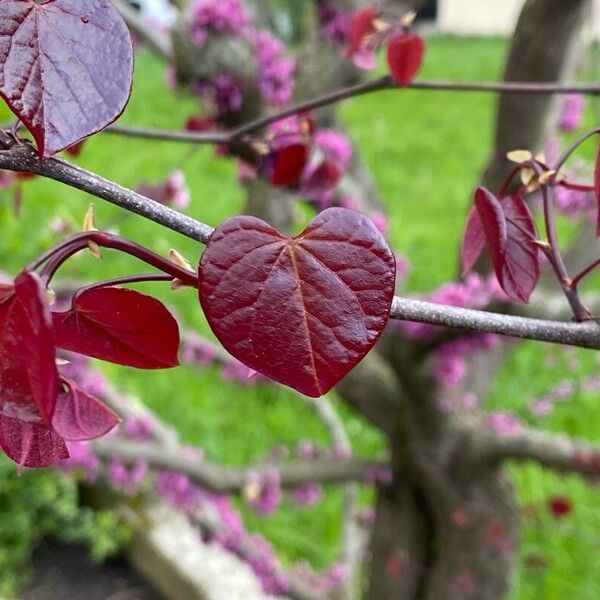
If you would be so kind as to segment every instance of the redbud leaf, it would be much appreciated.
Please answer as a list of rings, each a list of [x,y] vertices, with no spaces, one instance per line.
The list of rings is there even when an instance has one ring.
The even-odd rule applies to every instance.
[[[534,221],[522,197],[518,195],[504,197],[501,201],[485,188],[481,187],[475,193],[475,204],[479,214],[498,281],[506,294],[512,299],[519,302],[527,302],[539,278],[539,257],[538,248],[534,242],[537,237]]]
[[[285,238],[262,220],[248,216],[235,217],[220,225],[211,236],[199,266],[200,302],[213,332],[229,352],[248,367],[309,396],[317,397],[326,393],[367,354],[379,338],[387,322],[394,292],[395,260],[384,239],[369,218],[355,211],[331,207],[319,214],[300,235],[292,238]]]
[[[316,168],[308,173],[300,188],[300,193],[306,197],[311,198],[333,189],[340,181],[342,174],[339,168],[335,165],[333,161],[325,159]]]
[[[22,467],[35,468],[48,467],[69,456],[64,440],[51,428],[36,423],[26,422],[16,418],[0,415],[0,446],[7,456]]]
[[[600,144],[598,147],[595,164],[594,173],[594,193],[598,208],[598,213],[597,228],[596,235],[600,238]]]
[[[115,120],[123,111],[130,94],[132,80],[133,58],[132,44],[127,27],[109,0],[54,0],[42,3],[31,0],[2,0],[2,12],[0,16],[0,95],[32,134],[36,142],[40,156],[49,156],[78,142],[85,137],[102,129]]]
[[[296,185],[299,181],[307,162],[309,153],[307,145],[302,143],[296,143],[284,147],[273,152],[270,158],[270,170],[269,180],[272,185],[277,186],[283,186],[287,187]]]
[[[88,289],[75,296],[71,309],[66,312],[53,314],[56,342],[57,346],[71,351],[119,364],[144,369],[160,369],[178,366],[179,329],[176,321],[163,304],[156,299],[133,290],[112,287]]]
[[[473,207],[469,213],[464,231],[461,252],[462,275],[465,275],[473,268],[485,246],[485,236],[477,208]]]
[[[345,53],[346,56],[352,56],[361,50],[364,46],[364,39],[376,32],[374,21],[378,17],[378,12],[372,8],[368,8],[358,11],[353,17],[349,33],[349,46]]]
[[[421,68],[425,49],[425,45],[424,41],[420,36],[413,34],[406,34],[402,33],[394,37],[389,43],[387,50],[387,59],[392,77],[399,86],[405,86],[411,83]]]
[[[76,384],[70,380],[62,379],[65,389],[59,393],[52,422],[53,429],[67,441],[82,441],[94,439],[103,436],[115,427],[119,422],[119,417],[99,400],[88,394]]]
[[[47,305],[44,287],[36,274],[25,272],[16,277],[14,286],[4,286],[0,292],[0,415],[20,419],[27,422],[49,425],[52,417],[58,386],[58,378],[55,363],[55,352],[50,313]]]

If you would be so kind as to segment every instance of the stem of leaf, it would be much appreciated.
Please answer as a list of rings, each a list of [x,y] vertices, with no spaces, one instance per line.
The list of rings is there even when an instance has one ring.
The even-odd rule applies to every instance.
[[[136,243],[118,236],[99,231],[90,231],[74,235],[50,249],[29,265],[26,270],[32,271],[47,263],[42,272],[44,278],[48,284],[56,272],[65,261],[78,252],[87,248],[90,242],[94,243],[101,247],[122,251],[156,268],[174,279],[179,279],[184,284],[194,288],[198,287],[197,275],[190,271]]]
[[[559,173],[561,169],[567,161],[578,148],[586,141],[590,138],[600,133],[600,128],[596,128],[585,133],[574,141],[564,152],[559,159],[555,168],[555,172]]]
[[[572,310],[575,320],[579,322],[591,319],[591,314],[587,308],[582,304],[577,292],[576,288],[573,287],[572,281],[569,276],[560,251],[556,229],[553,207],[548,190],[548,186],[544,184],[540,186],[543,202],[544,221],[549,248],[543,249],[556,274],[567,300]],[[536,161],[529,161],[528,163],[535,172],[538,178],[543,174],[541,167]]]
[[[175,279],[172,275],[166,274],[141,274],[137,275],[127,276],[101,281],[85,286],[78,289],[73,296],[73,301],[75,301],[82,293],[96,289],[115,286],[135,283],[139,283],[163,281],[172,281]]]

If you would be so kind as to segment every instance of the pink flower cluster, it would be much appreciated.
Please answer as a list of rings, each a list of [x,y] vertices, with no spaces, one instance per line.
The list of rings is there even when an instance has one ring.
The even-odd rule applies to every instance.
[[[354,13],[343,11],[330,4],[324,2],[319,4],[318,13],[322,36],[336,46],[342,47],[347,46]]]
[[[570,189],[558,185],[555,189],[555,199],[556,205],[562,214],[572,220],[585,219],[593,223],[597,217],[597,211],[595,199],[593,193]]]
[[[258,70],[258,86],[261,94],[267,103],[280,107],[289,103],[292,97],[294,86],[294,76],[296,68],[296,62],[285,54],[285,48],[281,41],[272,36],[268,31],[261,30],[253,33],[252,40],[253,46],[256,53]]]
[[[238,35],[243,33],[250,23],[250,16],[242,0],[198,0],[191,6],[191,21],[189,27],[190,35],[193,42],[199,46],[204,44],[210,30],[218,32],[234,34]]]
[[[564,99],[560,114],[559,113],[558,126],[562,131],[569,132],[576,130],[581,126],[586,105],[585,97],[580,94],[574,93],[566,96]]]
[[[243,101],[243,91],[241,86],[237,81],[234,75],[227,73],[221,73],[213,80],[203,80],[197,83],[195,87],[196,93],[203,98],[207,99],[215,108],[218,117],[222,117],[230,113],[236,112],[241,108]]]
[[[244,489],[244,495],[247,503],[255,512],[263,516],[271,515],[279,506],[281,502],[281,496],[280,475],[278,469],[273,468],[264,473],[251,473]]]
[[[143,181],[138,188],[139,193],[156,201],[167,206],[173,206],[181,210],[188,207],[190,200],[190,192],[187,186],[183,172],[179,170],[174,170],[168,176],[165,181],[157,184],[150,184]]]

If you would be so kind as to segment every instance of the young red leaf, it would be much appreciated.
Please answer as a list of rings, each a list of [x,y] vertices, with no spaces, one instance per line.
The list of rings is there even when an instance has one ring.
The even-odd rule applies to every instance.
[[[57,346],[78,353],[115,363],[143,369],[160,369],[178,366],[179,331],[177,322],[161,302],[151,297],[132,290],[113,287],[89,289],[76,296],[70,311],[53,314],[55,335]]]
[[[359,52],[364,46],[365,39],[376,32],[374,21],[378,17],[378,12],[372,8],[369,8],[358,11],[354,16],[351,25],[349,35],[349,46],[344,55],[349,57]]]
[[[293,238],[284,237],[260,219],[247,216],[234,217],[218,227],[211,237],[199,267],[200,301],[212,330],[227,350],[248,367],[307,395],[316,397],[326,393],[365,356],[379,338],[387,322],[394,292],[395,260],[384,239],[369,218],[355,211],[331,207],[319,214],[300,235]]]
[[[484,231],[498,281],[504,291],[511,299],[521,302],[527,302],[539,278],[539,260],[538,249],[534,241],[537,236],[534,222],[524,201],[520,195],[508,196],[499,200],[486,189],[481,187],[475,193],[475,203]]]
[[[466,275],[473,267],[477,261],[485,245],[485,235],[483,230],[483,226],[476,207],[473,207],[469,213],[465,227],[461,250],[462,276]]]
[[[288,187],[297,185],[303,172],[307,162],[309,154],[309,150],[307,145],[303,143],[294,143],[272,152],[267,158],[268,162],[267,177],[272,185]]]
[[[52,417],[58,386],[58,377],[55,364],[55,352],[50,313],[47,306],[44,287],[36,274],[25,272],[17,277],[14,286],[3,286],[0,292],[0,415],[18,419],[28,422],[49,425]]]
[[[598,210],[597,228],[596,235],[600,238],[600,146],[599,144],[597,152],[594,173],[594,192]]]
[[[300,194],[308,198],[312,198],[333,189],[340,181],[342,173],[332,160],[325,159],[315,168],[308,171],[300,189]]]
[[[132,79],[133,55],[131,40],[127,27],[109,0],[54,0],[42,3],[31,0],[2,0],[2,11],[0,15],[0,95],[32,134],[37,144],[40,156],[49,156],[74,144],[83,138],[104,128],[121,114],[129,97]]]
[[[424,54],[425,46],[424,40],[419,36],[415,34],[408,34],[402,33],[392,38],[387,49],[387,59],[392,77],[399,86],[406,86],[411,83],[421,68]]]
[[[115,427],[119,422],[119,417],[95,397],[88,394],[73,382],[69,380],[63,379],[64,389],[58,396],[52,423],[54,430],[67,441],[82,441],[94,439],[103,436]]]
[[[16,418],[0,415],[0,446],[7,456],[22,467],[35,468],[48,467],[69,456],[64,440],[51,428],[36,423],[26,422]]]

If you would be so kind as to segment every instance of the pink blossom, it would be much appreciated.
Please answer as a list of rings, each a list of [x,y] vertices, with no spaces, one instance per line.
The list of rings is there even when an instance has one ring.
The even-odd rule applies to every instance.
[[[292,492],[291,496],[292,502],[298,506],[313,506],[318,503],[322,495],[322,489],[320,485],[316,484],[307,484],[297,488]]]
[[[566,96],[564,99],[558,122],[559,127],[564,131],[569,132],[578,129],[581,125],[586,104],[586,100],[582,94],[573,93]]]
[[[529,403],[529,409],[532,415],[538,417],[546,416],[550,414],[554,409],[554,404],[550,400],[546,398],[535,400]]]
[[[125,462],[120,459],[114,458],[109,464],[107,471],[107,479],[109,484],[115,489],[129,495],[133,495],[146,476],[148,471],[148,464],[144,461],[138,461],[132,466],[128,466]]]
[[[62,460],[58,463],[58,469],[69,472],[75,470],[81,470],[85,475],[86,482],[92,484],[97,480],[100,464],[98,459],[94,453],[89,442],[67,442],[67,446],[70,458]]]
[[[508,412],[498,411],[490,414],[488,418],[488,426],[502,437],[510,437],[520,432],[523,427],[521,421],[513,414]]]
[[[190,36],[194,43],[200,46],[206,42],[208,30],[224,33],[241,34],[250,23],[250,16],[242,0],[198,0],[191,6],[191,21],[189,25]]]
[[[278,507],[281,501],[280,475],[277,469],[273,468],[262,474],[254,473],[250,474],[246,485],[244,491],[245,498],[249,506],[259,514],[263,516],[267,516],[273,513]]]

